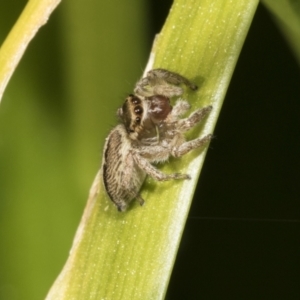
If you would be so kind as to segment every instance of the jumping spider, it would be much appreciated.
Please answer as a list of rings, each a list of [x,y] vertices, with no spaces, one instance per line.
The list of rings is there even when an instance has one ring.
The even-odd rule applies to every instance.
[[[151,163],[165,162],[170,156],[179,157],[208,143],[213,135],[210,135],[185,142],[184,133],[192,128],[204,118],[211,110],[213,106],[209,106],[197,110],[184,119],[179,119],[190,107],[189,102],[179,99],[173,108],[170,103],[170,98],[183,95],[183,90],[178,84],[184,84],[192,90],[196,90],[197,86],[179,74],[162,69],[153,69],[137,83],[133,94],[129,95],[122,107],[118,109],[117,113],[122,123],[114,128],[106,139],[104,150],[102,170],[104,186],[110,198],[120,211],[124,211],[134,198],[138,200],[141,206],[145,203],[139,192],[147,174],[158,181],[177,179],[190,179],[190,175],[177,173],[173,174],[165,174],[154,167]]]

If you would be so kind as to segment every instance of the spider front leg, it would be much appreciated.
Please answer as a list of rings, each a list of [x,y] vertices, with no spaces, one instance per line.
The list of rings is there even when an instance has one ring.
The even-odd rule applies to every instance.
[[[153,69],[147,73],[147,76],[141,79],[136,85],[134,92],[138,95],[142,96],[147,97],[154,95],[162,95],[166,97],[170,98],[174,96],[179,96],[183,94],[183,89],[176,85],[184,84],[193,90],[197,90],[197,86],[186,78],[177,73],[173,72],[163,69]]]
[[[178,120],[176,126],[181,132],[185,132],[191,129],[196,125],[208,114],[209,114],[212,109],[212,106],[207,106],[194,112],[188,117],[187,118]]]
[[[149,84],[154,85],[158,83],[165,82],[169,84],[176,85],[178,85],[182,83],[184,84],[193,90],[197,90],[198,86],[193,83],[183,76],[177,73],[173,72],[163,69],[159,68],[161,69],[155,69],[151,70],[147,73],[147,77]]]
[[[179,99],[174,106],[170,114],[170,115],[176,119],[187,112],[191,107],[191,106],[187,101],[180,99]]]
[[[150,176],[158,181],[176,180],[179,179],[188,179],[192,178],[190,176],[186,174],[176,173],[170,174],[166,174],[160,171],[153,166],[148,160],[141,156],[136,152],[134,152],[133,155],[135,161],[140,168],[146,173]]]
[[[199,148],[207,144],[212,138],[212,134],[209,134],[202,138],[198,138],[184,143],[177,147],[173,148],[171,152],[172,156],[176,157],[180,157],[186,154],[192,150],[195,149]]]

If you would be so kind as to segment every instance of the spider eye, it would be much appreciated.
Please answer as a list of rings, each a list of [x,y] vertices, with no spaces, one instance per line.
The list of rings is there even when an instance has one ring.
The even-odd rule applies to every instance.
[[[134,108],[134,112],[137,114],[142,114],[143,110],[142,107],[138,106]]]
[[[141,103],[141,100],[139,98],[132,95],[131,100],[132,104],[136,105]]]
[[[137,124],[138,122],[139,124],[141,120],[138,116],[136,119]]]

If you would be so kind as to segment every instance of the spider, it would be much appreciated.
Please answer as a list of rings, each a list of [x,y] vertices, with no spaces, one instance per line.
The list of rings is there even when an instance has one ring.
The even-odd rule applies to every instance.
[[[104,186],[108,195],[119,211],[125,211],[129,203],[134,199],[138,200],[141,206],[145,202],[139,193],[142,185],[147,175],[159,181],[183,179],[190,179],[189,175],[180,173],[166,174],[157,169],[153,164],[167,161],[170,156],[181,157],[192,150],[206,145],[211,139],[211,134],[189,141],[185,140],[184,133],[195,126],[212,110],[212,106],[208,106],[193,112],[186,118],[179,118],[191,108],[187,101],[179,99],[173,108],[170,103],[170,98],[183,95],[183,89],[178,85],[183,84],[193,90],[197,90],[197,86],[181,75],[164,69],[153,69],[147,73],[146,77],[137,82],[134,92],[127,97],[122,107],[118,109],[117,113],[121,122],[109,133],[105,143],[101,170]]]

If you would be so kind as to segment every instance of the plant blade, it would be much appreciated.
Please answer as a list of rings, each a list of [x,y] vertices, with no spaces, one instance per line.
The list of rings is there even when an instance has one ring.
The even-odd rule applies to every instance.
[[[148,178],[143,187],[142,194],[147,204],[141,208],[134,202],[126,213],[119,213],[109,200],[103,189],[101,179],[96,177],[85,212],[75,238],[69,258],[62,272],[50,291],[46,299],[162,299],[165,294],[194,190],[204,158],[205,151],[196,151],[179,160],[171,160],[171,163],[161,169],[166,172],[173,172],[177,170],[191,174],[193,179],[189,181],[157,183]],[[174,2],[171,12],[154,48],[155,58],[154,67],[161,67],[176,71],[195,81],[201,87],[197,93],[186,95],[194,108],[211,104],[215,107],[201,131],[201,136],[213,131],[230,79],[253,17],[258,1],[191,1],[178,0]],[[188,139],[199,135],[199,129],[189,134]],[[98,198],[93,197],[99,184],[100,190]]]

